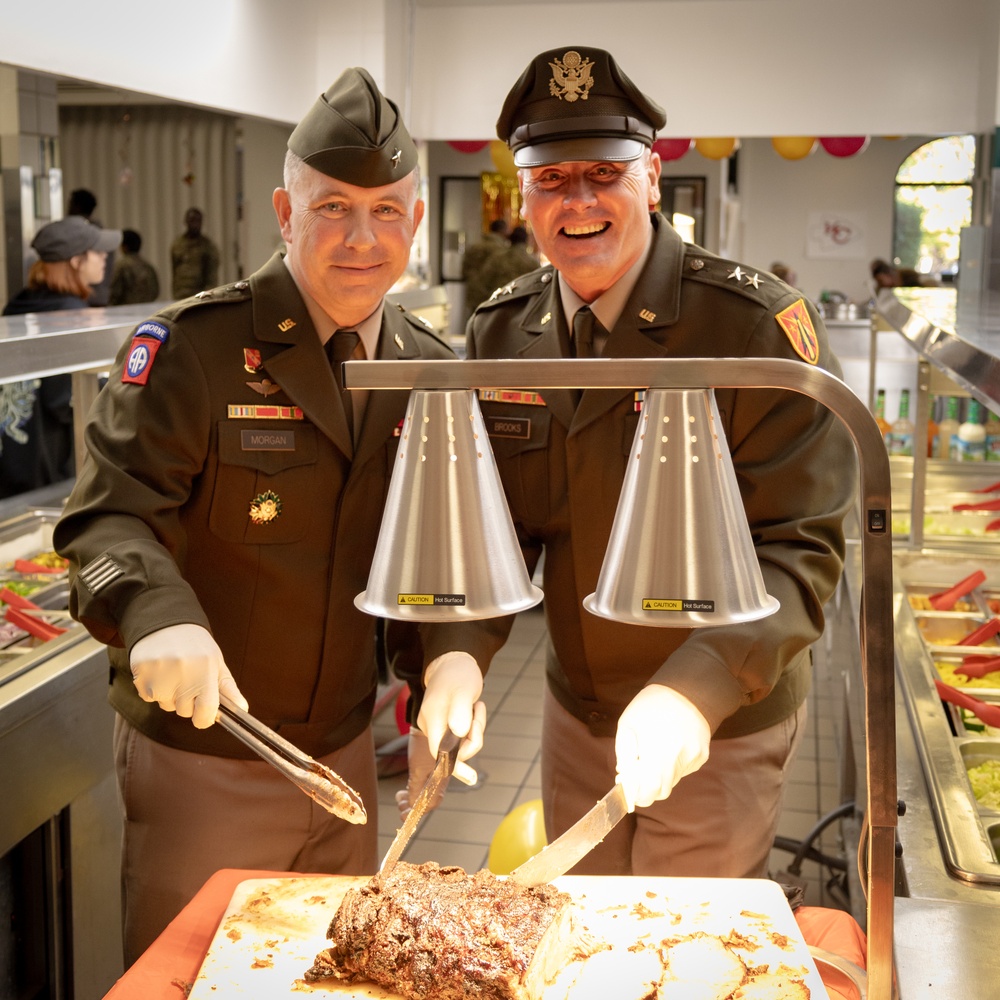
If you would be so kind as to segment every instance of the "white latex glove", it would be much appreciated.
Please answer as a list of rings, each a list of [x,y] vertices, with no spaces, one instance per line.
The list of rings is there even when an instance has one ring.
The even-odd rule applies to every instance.
[[[427,737],[413,726],[409,733],[407,752],[408,758],[408,778],[406,787],[395,792],[395,800],[400,813],[401,821],[405,819],[435,766],[435,758],[430,752]],[[478,779],[476,771],[466,763],[458,761],[453,774],[455,778],[469,785],[474,785]],[[444,782],[439,793],[430,805],[431,809],[436,808],[440,803],[448,783]]]
[[[623,788],[630,812],[666,798],[680,779],[701,767],[708,760],[711,734],[708,722],[691,701],[671,688],[657,684],[650,684],[642,689],[631,701],[619,719],[615,743],[618,779]]]
[[[248,704],[238,689],[215,640],[204,627],[193,624],[180,624],[161,629],[144,637],[133,646],[130,655],[130,666],[136,690],[144,701],[158,703],[163,709],[191,719],[196,728],[206,728],[214,724],[222,693],[246,711]]]
[[[486,716],[485,705],[478,700],[483,688],[482,674],[474,658],[467,653],[454,651],[440,655],[426,667],[424,673],[425,692],[417,721],[417,728],[427,736],[430,754],[435,757],[441,740],[448,728],[463,740],[457,756],[460,761],[468,760],[482,749]]]

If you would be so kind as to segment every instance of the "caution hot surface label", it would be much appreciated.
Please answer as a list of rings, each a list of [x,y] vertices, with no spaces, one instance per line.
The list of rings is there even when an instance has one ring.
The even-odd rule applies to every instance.
[[[397,594],[397,605],[418,606],[464,606],[466,602],[465,594]]]
[[[672,599],[658,598],[643,598],[642,603],[642,610],[647,611],[707,612],[714,613],[715,609],[715,602],[710,600]]]

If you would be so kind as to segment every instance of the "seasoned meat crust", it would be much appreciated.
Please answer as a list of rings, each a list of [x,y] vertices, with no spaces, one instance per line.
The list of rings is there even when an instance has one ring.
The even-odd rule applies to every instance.
[[[441,867],[433,862],[416,866],[399,862],[387,876],[377,876],[364,888],[348,891],[328,930],[333,946],[320,954],[304,978],[310,981],[332,977],[350,980],[370,980],[414,1000],[533,1000],[534,992],[526,983],[530,966],[549,927],[570,902],[569,896],[550,885],[528,888],[498,878],[484,869],[471,876],[459,867]]]

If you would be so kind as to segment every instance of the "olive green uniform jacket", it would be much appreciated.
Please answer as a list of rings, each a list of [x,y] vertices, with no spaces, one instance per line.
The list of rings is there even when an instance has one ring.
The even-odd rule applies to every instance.
[[[173,747],[221,756],[250,757],[251,753],[218,726],[204,730],[139,698],[131,679],[127,652],[141,637],[168,626],[192,622],[210,629],[254,715],[315,757],[347,744],[369,724],[375,694],[374,619],[354,608],[354,597],[365,589],[409,393],[391,390],[370,393],[355,451],[332,371],[303,301],[279,254],[249,279],[173,305],[136,329],[89,416],[86,434],[89,455],[55,533],[56,548],[71,560],[70,610],[109,650],[112,668],[111,704],[145,735]],[[453,352],[417,319],[386,303],[378,354],[384,359],[451,358]],[[145,385],[123,382],[123,369],[138,342],[155,351]],[[250,518],[253,503],[263,512]]]
[[[823,607],[841,576],[844,550],[842,522],[856,495],[856,457],[848,433],[831,413],[804,394],[775,390],[717,390],[716,395],[767,591],[781,602],[777,614],[748,624],[702,629],[642,627],[605,620],[585,611],[581,601],[596,588],[639,416],[634,390],[585,390],[576,408],[570,390],[539,390],[545,405],[483,401],[481,405],[513,518],[530,571],[544,550],[543,588],[550,643],[547,659],[547,682],[558,701],[597,735],[614,735],[620,712],[646,683],[659,681],[683,693],[702,711],[718,738],[760,731],[790,716],[805,699],[810,681],[809,645],[823,632]],[[604,357],[754,357],[801,359],[775,316],[803,296],[769,274],[742,267],[683,242],[662,216],[653,215],[654,242],[645,267],[603,351]],[[466,332],[468,357],[540,359],[564,356],[569,342],[554,270],[544,267],[508,285],[475,313]],[[510,620],[421,629],[427,660],[451,648],[469,649],[484,668],[506,635]],[[818,339],[818,364],[839,376],[841,372],[813,306],[805,303]]]

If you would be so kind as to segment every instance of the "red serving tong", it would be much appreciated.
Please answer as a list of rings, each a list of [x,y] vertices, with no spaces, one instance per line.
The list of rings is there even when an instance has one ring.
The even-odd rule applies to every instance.
[[[28,560],[22,559],[16,559],[14,562],[14,568],[16,572],[29,575],[44,574],[56,575],[61,574],[66,574],[67,571],[65,567],[58,567],[48,566]]]
[[[973,490],[967,491],[974,493],[988,493],[1000,491],[1000,481],[990,484],[990,485]]]
[[[990,673],[1000,671],[1000,656],[987,657],[983,656],[970,655],[963,658],[961,665],[955,667],[955,673],[962,674],[970,678],[981,678]]]
[[[978,645],[986,640],[995,636],[1000,632],[1000,618],[994,617],[988,620],[956,643],[953,645],[960,646],[973,646]]]
[[[951,610],[960,598],[967,595],[986,580],[986,574],[981,570],[977,570],[947,590],[930,595],[929,602],[933,610],[944,611]]]
[[[973,511],[989,511],[1000,510],[1000,498],[973,504],[965,503],[960,503],[952,506],[952,512]]]
[[[967,709],[988,726],[1000,728],[1000,706],[987,703],[969,695],[935,678],[935,684],[942,700]]]
[[[47,641],[65,633],[66,629],[52,624],[28,612],[41,612],[45,614],[45,610],[29,600],[7,588],[1,588],[0,593],[0,600],[7,604],[5,619],[36,638]]]

